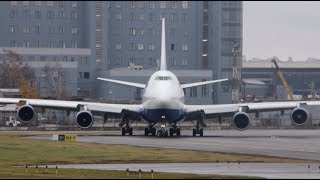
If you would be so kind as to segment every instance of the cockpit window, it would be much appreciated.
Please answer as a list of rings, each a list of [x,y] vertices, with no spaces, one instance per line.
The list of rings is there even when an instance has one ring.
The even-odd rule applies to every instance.
[[[158,76],[154,79],[157,80],[171,80],[173,79],[169,76]]]

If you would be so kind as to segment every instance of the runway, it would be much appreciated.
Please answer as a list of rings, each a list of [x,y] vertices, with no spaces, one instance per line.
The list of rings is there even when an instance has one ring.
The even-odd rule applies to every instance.
[[[185,172],[196,174],[219,174],[230,175],[253,176],[275,179],[319,179],[320,175],[318,167],[319,164],[313,163],[314,164],[296,163],[241,163],[240,165],[236,163],[230,163],[229,165],[226,163],[159,163],[136,163],[134,164],[95,164],[65,165],[59,165],[59,168],[95,169],[104,170],[126,170],[127,168],[131,171],[137,171],[140,169],[144,172],[149,172],[150,174],[151,168],[155,172],[164,172],[187,173]],[[55,168],[56,165],[52,165],[48,168]]]
[[[211,151],[218,152],[223,152],[266,155],[304,159],[320,160],[320,130],[303,130],[305,129],[296,130],[292,129],[288,130],[262,130],[248,130],[244,131],[230,130],[204,130],[204,137],[192,137],[191,130],[182,131],[180,137],[172,137],[164,138],[145,136],[143,131],[134,131],[134,136],[121,136],[121,131],[109,131],[93,135],[78,135],[78,141],[83,142],[90,142],[110,144],[122,144],[138,146],[168,148]],[[143,169],[146,171],[153,169],[160,172],[171,172],[215,174],[240,175],[251,176],[256,176],[268,178],[315,178],[320,179],[320,163],[316,163],[312,164],[310,170],[307,166],[310,164],[302,163],[241,163],[240,167],[236,164],[231,164],[228,167],[225,162],[218,165],[214,163],[149,163],[147,164],[122,164],[94,165],[64,165],[60,168],[79,168],[110,169],[125,170],[126,168],[135,169]],[[51,136],[46,135],[44,136],[34,136],[28,138],[45,139],[51,139]]]
[[[182,136],[178,137],[159,138],[159,137],[144,136],[142,131],[135,131],[133,136],[121,136],[119,131],[111,131],[95,135],[78,136],[78,141],[83,142],[92,142],[110,144],[124,144],[129,145],[149,147],[172,148],[181,149],[200,150],[220,152],[240,153],[265,155],[295,158],[303,159],[320,160],[320,130],[295,130],[291,129],[289,130],[249,130],[245,131],[229,130],[206,130],[204,133],[204,137],[192,137],[190,130],[181,132]],[[32,138],[47,139],[51,139],[51,136],[38,136]]]

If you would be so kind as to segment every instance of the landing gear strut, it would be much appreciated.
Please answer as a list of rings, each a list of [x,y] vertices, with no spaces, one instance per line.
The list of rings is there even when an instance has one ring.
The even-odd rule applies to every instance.
[[[152,127],[156,124],[154,123],[150,123],[148,127],[145,128],[145,136],[148,136],[150,132],[152,135],[153,136],[157,135],[156,134],[156,128]]]
[[[167,137],[168,135],[168,131],[166,129],[162,129],[162,128],[157,131],[157,136],[160,137]]]
[[[175,134],[177,135],[175,136],[180,136],[180,128],[177,128],[176,124],[171,124],[172,128],[169,129],[169,135],[172,136]]]
[[[125,123],[125,127],[123,128],[122,129],[122,136],[126,136],[124,135],[128,134],[131,136],[132,136],[133,132],[132,128],[130,126],[133,122],[130,123],[128,119],[126,117],[125,119],[124,117],[123,122],[118,125],[122,126],[120,125],[123,123]]]
[[[203,134],[203,128],[200,128],[200,126],[202,127],[206,127],[206,125],[203,121],[204,117],[203,113],[197,121],[195,125],[193,121],[191,121],[195,126],[197,128],[193,129],[193,136],[196,136],[198,133],[202,138]]]
[[[165,124],[161,124],[160,127],[161,127],[157,132],[157,136],[160,137],[167,137],[168,136],[168,132],[166,128],[166,125]]]

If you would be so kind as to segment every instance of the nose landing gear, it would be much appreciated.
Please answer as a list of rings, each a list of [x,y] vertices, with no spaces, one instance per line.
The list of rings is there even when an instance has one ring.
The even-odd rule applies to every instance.
[[[168,137],[168,131],[164,129],[161,129],[157,131],[157,136],[160,137]]]
[[[157,132],[157,136],[160,137],[168,137],[168,131],[166,129],[166,125],[163,124],[159,126],[161,127]]]

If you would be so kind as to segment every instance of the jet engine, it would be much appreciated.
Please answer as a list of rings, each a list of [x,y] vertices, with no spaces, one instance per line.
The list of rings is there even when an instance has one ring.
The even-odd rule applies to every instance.
[[[28,123],[32,121],[36,118],[36,114],[33,107],[29,105],[24,105],[20,107],[17,112],[17,117],[22,121]]]
[[[86,129],[92,126],[93,122],[93,116],[90,111],[83,110],[79,112],[78,112],[76,116],[76,120],[77,126],[83,129]]]
[[[308,113],[305,109],[301,108],[295,108],[291,113],[291,120],[294,124],[299,125],[304,125],[307,121],[308,117]]]
[[[240,112],[236,113],[233,117],[232,122],[234,126],[237,130],[244,130],[248,128],[250,122],[250,118],[248,114],[244,112]]]

